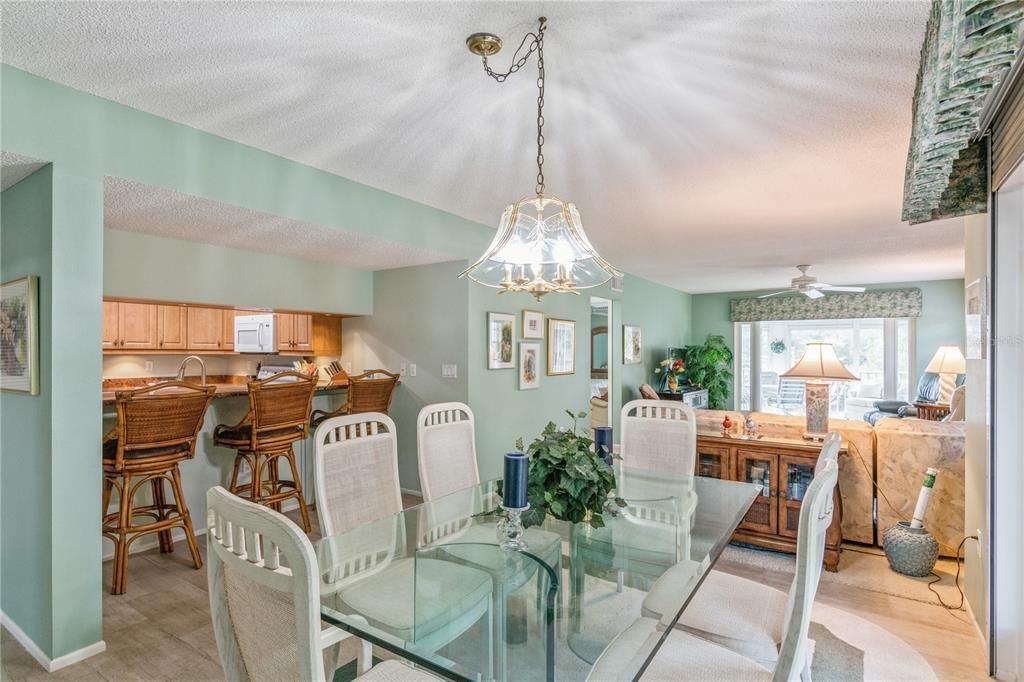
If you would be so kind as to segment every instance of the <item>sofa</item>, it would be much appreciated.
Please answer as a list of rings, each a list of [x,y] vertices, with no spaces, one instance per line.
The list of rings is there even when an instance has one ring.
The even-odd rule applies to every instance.
[[[863,420],[873,425],[886,418],[904,418],[917,416],[917,409],[913,403],[897,400],[879,400],[874,402],[873,408],[863,415]],[[940,375],[932,372],[924,372],[919,380],[914,403],[938,403],[940,396]],[[955,383],[956,387],[962,386],[967,375],[958,374]]]
[[[963,423],[926,421],[914,418],[884,419],[876,426],[857,420],[830,419],[830,430],[840,433],[848,449],[848,455],[840,459],[839,487],[843,498],[843,539],[868,544],[881,543],[883,532],[902,517],[908,518],[912,515],[925,470],[928,466],[939,468],[940,472],[926,518],[926,525],[938,539],[944,556],[951,556],[964,532],[964,467],[965,439]],[[759,431],[767,438],[802,439],[806,420],[802,417],[755,412],[750,414],[759,424]],[[738,411],[697,410],[698,434],[720,435],[724,417],[728,415],[733,424],[732,435],[741,436],[744,415]],[[877,496],[878,516],[877,533],[874,518],[876,495],[871,473],[877,471],[877,484],[886,497]],[[886,498],[897,508],[895,512],[889,508]]]

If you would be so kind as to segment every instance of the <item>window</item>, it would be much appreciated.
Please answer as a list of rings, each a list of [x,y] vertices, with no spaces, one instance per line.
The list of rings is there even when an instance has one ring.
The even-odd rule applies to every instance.
[[[736,324],[736,391],[738,409],[797,415],[804,414],[803,381],[781,378],[783,374],[801,358],[809,342],[824,341],[833,345],[839,358],[860,381],[854,382],[835,382],[830,393],[832,416],[859,419],[880,399],[908,399],[913,364],[914,326],[910,318],[890,319],[774,321]]]

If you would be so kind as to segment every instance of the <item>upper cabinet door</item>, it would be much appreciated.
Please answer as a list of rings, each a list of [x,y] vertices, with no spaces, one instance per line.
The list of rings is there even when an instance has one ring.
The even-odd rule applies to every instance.
[[[157,305],[157,346],[159,350],[183,350],[187,348],[187,308],[183,306],[163,305]]]
[[[276,313],[276,327],[278,351],[286,352],[292,350],[294,342],[293,339],[294,315],[287,313]]]
[[[102,349],[117,349],[120,339],[118,332],[118,315],[120,303],[113,301],[103,301],[103,326]]]
[[[223,349],[227,351],[234,351],[234,321],[236,314],[243,314],[238,313],[234,310],[223,310]]]
[[[313,348],[312,316],[307,314],[292,314],[292,346],[291,350],[296,351],[312,352]]]
[[[118,348],[126,350],[149,350],[157,348],[157,306],[151,304],[119,302],[118,307],[118,331],[119,341]]]
[[[188,307],[187,327],[188,349],[192,350],[215,351],[225,351],[224,327],[224,310],[217,308]]]

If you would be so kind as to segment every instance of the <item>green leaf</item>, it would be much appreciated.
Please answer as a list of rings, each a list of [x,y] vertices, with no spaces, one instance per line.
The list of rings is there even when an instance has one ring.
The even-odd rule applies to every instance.
[[[615,503],[618,507],[623,508],[627,507],[627,503],[623,498],[619,497],[615,497],[614,500]]]
[[[517,451],[522,452],[523,452],[524,448],[524,441],[522,437],[519,437],[515,442],[515,447]]]

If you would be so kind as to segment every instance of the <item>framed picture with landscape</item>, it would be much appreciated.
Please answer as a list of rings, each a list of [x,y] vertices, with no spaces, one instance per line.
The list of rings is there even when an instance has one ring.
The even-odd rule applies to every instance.
[[[539,387],[539,377],[540,351],[541,347],[540,343],[534,342],[519,342],[519,390],[526,390],[535,389]]]
[[[642,334],[640,326],[623,325],[623,364],[638,364],[642,362]]]
[[[515,369],[514,344],[514,333],[515,315],[503,313],[489,312],[487,317],[488,337],[488,369]]]
[[[0,390],[37,395],[39,391],[39,352],[38,277],[29,276],[0,284]]]
[[[575,337],[575,321],[549,318],[547,322],[547,334],[548,338],[547,355],[547,372],[549,376],[575,374],[575,354],[576,350]]]

